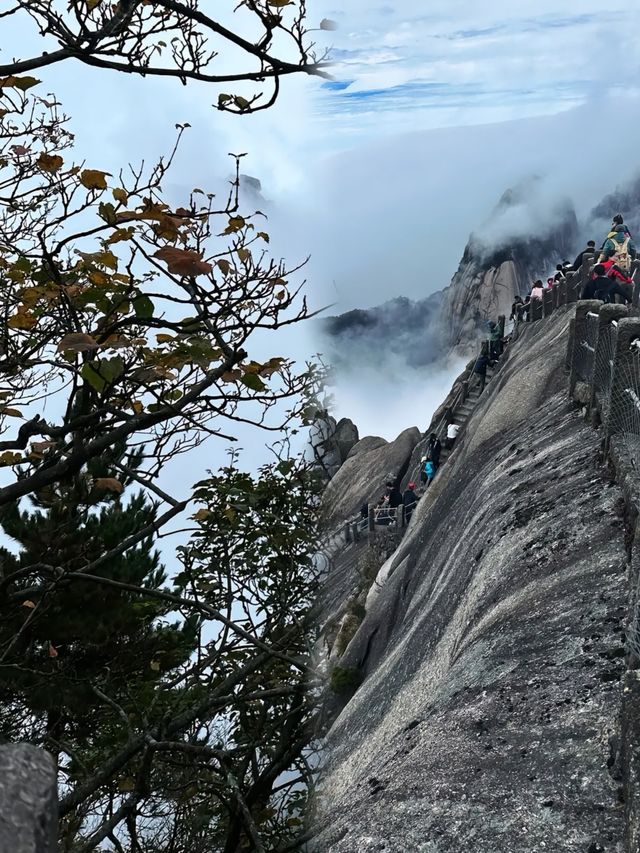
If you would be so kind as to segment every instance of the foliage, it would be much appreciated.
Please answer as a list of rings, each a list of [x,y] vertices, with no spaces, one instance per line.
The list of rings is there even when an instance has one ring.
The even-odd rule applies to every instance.
[[[118,0],[17,0],[0,14],[0,19],[15,16],[21,24],[30,15],[49,49],[0,65],[0,75],[7,86],[17,76],[72,59],[93,67],[146,76],[173,77],[185,83],[190,80],[226,85],[229,91],[217,93],[217,109],[244,114],[268,108],[276,101],[281,77],[301,72],[325,77],[326,54],[318,56],[314,44],[308,37],[305,0],[248,0],[211,12],[211,4],[196,0]],[[318,29],[330,30],[335,28],[333,23],[325,18]],[[272,92],[266,95],[262,88],[268,84]],[[243,87],[243,82],[259,89]]]
[[[0,118],[0,284],[0,434],[9,432],[13,437],[0,441],[0,466],[12,466],[18,472],[14,482],[0,489],[0,505],[77,474],[87,462],[123,442],[143,455],[144,478],[135,476],[146,486],[169,459],[198,445],[207,435],[234,439],[217,421],[254,423],[276,431],[302,408],[300,395],[315,379],[314,367],[297,374],[281,355],[259,361],[250,359],[246,347],[254,333],[277,330],[309,316],[305,300],[298,300],[300,285],[292,286],[283,263],[270,260],[266,252],[267,233],[256,229],[255,217],[238,213],[238,172],[227,201],[217,209],[215,197],[194,189],[185,207],[170,206],[162,199],[161,182],[173,160],[160,161],[145,178],[141,169],[115,179],[103,171],[65,163],[70,138],[55,102],[27,98],[17,79],[0,93],[5,112]],[[299,401],[283,418],[276,403],[290,399]],[[42,412],[54,398],[52,420],[45,420]],[[277,409],[281,419],[271,424],[266,416]],[[18,431],[12,425],[20,418],[27,419]],[[131,474],[125,459],[118,470]]]
[[[278,432],[305,421],[309,398],[321,376],[312,364],[299,371],[283,355],[257,360],[248,355],[253,341],[310,316],[296,272],[269,258],[261,216],[238,210],[238,162],[229,195],[221,202],[195,188],[182,208],[166,202],[161,187],[176,151],[149,170],[131,168],[116,175],[71,159],[72,137],[56,99],[34,96],[35,77],[12,75],[0,90],[0,523],[19,549],[0,552],[0,733],[47,747],[58,758],[62,852],[123,849],[144,853],[201,853],[296,849],[304,829],[305,804],[313,783],[316,696],[310,662],[315,575],[317,479],[302,463],[284,456],[254,475],[240,473],[236,461],[198,485],[193,497],[171,494],[158,482],[168,463],[215,437],[231,442],[238,423]],[[184,516],[193,499],[201,505],[191,517],[192,538],[178,552],[180,564],[162,568],[153,547],[170,522]]]
[[[362,682],[362,675],[356,668],[336,666],[331,670],[330,681],[330,686],[334,693],[341,695],[347,695],[353,692]]]

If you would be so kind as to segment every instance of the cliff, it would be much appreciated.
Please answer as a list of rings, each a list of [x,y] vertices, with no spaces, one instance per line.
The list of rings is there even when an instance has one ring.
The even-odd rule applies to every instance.
[[[624,831],[619,798],[617,739],[624,659],[624,620],[627,609],[627,554],[622,491],[598,464],[598,436],[569,404],[564,366],[572,307],[564,307],[540,323],[528,325],[506,356],[472,415],[449,460],[420,504],[400,545],[367,597],[365,616],[339,663],[344,672],[358,672],[363,681],[338,715],[327,736],[327,754],[313,850],[346,853],[369,850],[457,853],[462,850],[581,853],[619,850]]]

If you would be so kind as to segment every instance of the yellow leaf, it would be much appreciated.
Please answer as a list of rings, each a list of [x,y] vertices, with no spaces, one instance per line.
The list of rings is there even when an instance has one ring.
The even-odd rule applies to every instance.
[[[28,330],[34,327],[37,323],[37,319],[31,314],[21,312],[9,318],[7,322],[7,326],[12,329],[23,330]]]
[[[139,401],[134,401],[132,405],[133,410],[136,414],[140,414],[144,411],[144,407],[142,403]]]
[[[270,237],[268,233],[264,232],[260,231],[262,232],[257,232],[257,236],[263,239],[265,242],[269,243],[270,241]]]
[[[93,350],[100,346],[91,335],[80,333],[71,333],[63,337],[58,346],[58,351],[68,351],[78,353]]]
[[[27,608],[30,609],[35,609],[36,605],[33,601],[29,600],[27,600],[22,603],[22,606]]]
[[[84,169],[80,175],[80,183],[88,189],[106,189],[107,187],[106,177],[109,173],[93,169]]]
[[[225,234],[235,233],[243,228],[245,224],[245,219],[241,216],[234,216],[230,217],[227,228],[225,230]]]
[[[174,336],[164,333],[160,333],[156,335],[157,342],[160,344],[169,342],[175,340]]]
[[[11,417],[16,417],[20,418],[23,417],[21,412],[17,409],[8,407],[0,407],[0,415]]]
[[[51,173],[58,171],[62,166],[64,161],[62,157],[58,155],[50,155],[43,152],[37,159],[36,162],[37,167],[46,172]]]
[[[88,278],[91,283],[99,286],[103,286],[109,284],[110,280],[108,276],[104,273],[98,270],[94,270],[89,273]]]
[[[152,660],[150,663],[150,667],[153,671],[158,672],[160,671],[160,662],[157,660]]]
[[[20,453],[16,453],[9,451],[4,451],[0,456],[0,466],[4,466],[3,467],[17,464],[21,462],[23,458]]]
[[[242,262],[246,264],[249,259],[251,258],[251,254],[249,250],[245,248],[239,248],[237,251],[238,256]]]
[[[94,479],[94,484],[96,488],[121,494],[124,490],[124,487],[120,481],[114,478],[109,477],[107,478],[98,478]]]
[[[115,200],[124,204],[126,204],[128,200],[128,195],[126,191],[122,188],[115,188],[112,190],[112,194]]]
[[[229,274],[230,268],[230,264],[228,260],[224,259],[217,260],[217,265],[222,272],[225,276]]]
[[[202,508],[196,512],[193,516],[194,520],[201,521],[205,520],[212,515],[212,511]]]

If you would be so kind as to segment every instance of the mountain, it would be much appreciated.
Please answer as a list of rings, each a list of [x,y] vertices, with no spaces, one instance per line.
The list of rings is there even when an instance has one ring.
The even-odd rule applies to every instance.
[[[390,354],[411,365],[417,367],[431,363],[441,354],[444,341],[439,321],[443,300],[443,292],[437,292],[421,300],[414,301],[404,297],[398,297],[376,307],[364,310],[357,309],[322,321],[322,328],[327,346],[326,351],[330,361],[338,369],[346,366],[353,367],[360,363],[375,363],[383,356],[388,359]]]
[[[323,321],[323,329],[329,356],[337,367],[379,357],[380,347],[399,355],[409,366],[422,366],[439,359],[448,350],[466,351],[474,347],[477,336],[486,332],[486,321],[502,314],[509,316],[514,296],[528,293],[534,279],[547,277],[559,261],[573,257],[579,243],[578,220],[571,204],[563,200],[550,203],[544,194],[542,181],[535,176],[506,191],[488,218],[470,237],[458,269],[448,287],[421,300],[413,301],[401,296],[374,308],[352,311]]]
[[[325,763],[318,796],[313,853],[366,851],[456,853],[462,851],[595,853],[623,849],[623,838],[637,838],[639,702],[638,672],[632,659],[625,660],[624,632],[629,630],[629,590],[636,586],[638,535],[630,552],[636,518],[637,472],[616,464],[617,483],[599,460],[601,436],[570,407],[565,362],[573,306],[565,306],[543,321],[528,325],[507,351],[432,486],[420,501],[399,548],[383,563],[374,550],[379,538],[344,546],[334,562],[359,554],[336,578],[339,588],[352,595],[350,577],[367,583],[368,597],[354,597],[339,625],[331,625],[338,648],[331,662],[331,687],[337,698],[325,744]],[[366,490],[355,470],[344,476],[340,498],[351,511]],[[380,467],[369,466],[372,489],[379,480]]]
[[[524,296],[530,291],[532,282],[539,278],[545,280],[559,261],[572,257],[578,241],[578,221],[571,203],[564,201],[554,204],[544,217],[536,217],[536,181],[529,181],[505,192],[486,223],[470,238],[457,271],[444,293],[440,321],[449,346],[458,349],[474,347],[477,334],[486,330],[487,322],[501,315],[509,317],[515,296]]]

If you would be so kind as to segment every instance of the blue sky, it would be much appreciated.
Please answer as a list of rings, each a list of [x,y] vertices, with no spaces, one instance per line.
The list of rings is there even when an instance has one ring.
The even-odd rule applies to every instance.
[[[336,8],[331,0],[321,0],[323,11],[340,25],[334,35],[335,83],[318,87],[313,101],[315,126],[328,149],[337,150],[389,134],[443,127],[465,126],[560,112],[599,97],[617,85],[636,86],[640,57],[636,35],[640,27],[640,4],[615,2],[606,8],[594,0],[520,0],[516,3],[494,0],[479,3],[466,0],[432,0],[427,4],[397,0],[376,6],[357,0]]]

